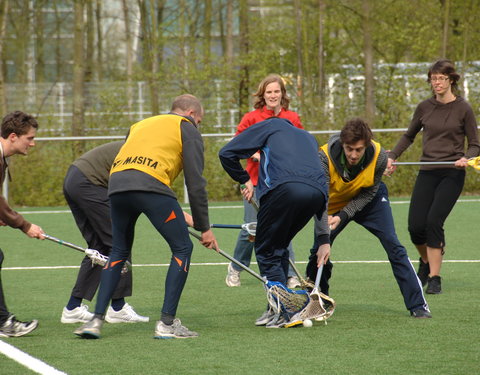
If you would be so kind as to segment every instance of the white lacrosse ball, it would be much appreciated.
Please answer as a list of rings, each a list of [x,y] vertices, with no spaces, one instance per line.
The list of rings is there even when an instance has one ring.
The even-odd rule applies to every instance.
[[[309,328],[313,326],[313,324],[312,320],[309,319],[305,319],[303,322],[303,326]]]

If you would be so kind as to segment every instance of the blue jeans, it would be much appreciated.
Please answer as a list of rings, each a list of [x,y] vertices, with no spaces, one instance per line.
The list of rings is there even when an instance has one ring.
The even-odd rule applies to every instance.
[[[249,241],[249,235],[247,231],[242,229],[239,234],[233,256],[235,259],[239,261],[246,266],[249,267],[250,265],[252,254],[254,247],[254,243]],[[247,201],[243,199],[244,209],[244,223],[257,222],[257,213],[251,204]],[[291,242],[287,248],[289,252],[289,258],[295,263],[295,256]],[[288,277],[296,276],[295,272],[291,266],[289,266],[288,273]],[[232,267],[237,271],[243,270],[235,264],[231,263]],[[255,189],[254,191],[254,198],[256,199]]]

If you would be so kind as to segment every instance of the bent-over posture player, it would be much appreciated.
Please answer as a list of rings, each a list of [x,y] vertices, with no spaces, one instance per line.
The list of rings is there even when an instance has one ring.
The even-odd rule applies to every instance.
[[[288,276],[289,258],[288,245],[294,237],[309,221],[315,215],[322,221],[325,232],[318,235],[316,242],[317,246],[328,252],[330,248],[326,210],[327,194],[327,186],[324,173],[318,157],[318,144],[315,138],[306,131],[295,127],[286,119],[273,117],[253,125],[238,135],[220,150],[219,157],[226,172],[236,181],[246,186],[242,190],[243,197],[248,201],[252,199],[254,188],[248,172],[243,169],[240,160],[250,158],[257,150],[261,150],[258,184],[256,190],[260,205],[257,220],[255,243],[256,255],[261,275],[269,280],[286,284]],[[277,328],[288,322],[288,317],[280,316],[279,320],[272,310],[268,309],[254,324],[265,325],[269,328]]]
[[[328,204],[329,222],[331,229],[330,240],[332,245],[336,237],[351,221],[355,221],[373,234],[379,239],[387,254],[395,277],[402,293],[406,307],[414,318],[430,318],[431,314],[425,300],[420,282],[404,247],[399,241],[396,234],[388,194],[387,188],[381,180],[387,165],[387,154],[380,144],[372,140],[372,133],[367,123],[360,119],[353,119],[348,121],[339,134],[333,135],[327,144],[322,146],[319,155],[326,174],[329,187],[329,200]],[[320,284],[322,292],[328,295],[329,283],[333,266],[328,258],[330,254],[323,249],[319,249],[316,240],[312,248],[309,262],[307,266],[307,277],[315,281],[317,270],[316,264],[318,260],[326,260],[326,265],[323,270]],[[315,231],[319,231],[316,224]],[[319,237],[316,232],[315,238]]]
[[[111,166],[124,141],[117,141],[104,144],[90,150],[75,160],[69,168],[65,177],[63,188],[64,195],[77,225],[89,248],[97,250],[104,255],[109,256],[112,246],[112,232],[110,214],[110,203],[108,195],[108,183]],[[82,303],[83,298],[91,302],[100,282],[102,267],[98,265],[92,265],[91,259],[86,256],[82,262],[69,300],[62,312],[61,323],[84,323],[90,321],[93,317],[93,313],[88,311],[88,306]],[[131,305],[125,302],[125,297],[132,296],[132,270],[122,273],[119,283],[112,296],[112,300],[105,318],[108,323],[127,323],[148,322],[149,318],[137,314]]]
[[[177,308],[188,274],[193,245],[189,237],[186,219],[171,187],[178,174],[183,170],[193,219],[193,227],[201,233],[201,242],[205,247],[219,249],[216,239],[210,228],[206,187],[206,181],[202,175],[204,166],[203,141],[197,127],[201,121],[204,113],[202,105],[196,97],[186,94],[176,98],[172,105],[171,113],[148,118],[132,125],[127,138],[112,166],[109,183],[113,237],[112,251],[108,261],[102,272],[94,318],[75,331],[75,334],[85,338],[99,338],[106,308],[118,283],[123,265],[130,255],[134,239],[134,231],[136,222],[140,214],[144,213],[171,248],[172,256],[165,283],[165,296],[160,318],[155,327],[154,338],[189,338],[199,336],[197,333],[186,328],[176,316]]]

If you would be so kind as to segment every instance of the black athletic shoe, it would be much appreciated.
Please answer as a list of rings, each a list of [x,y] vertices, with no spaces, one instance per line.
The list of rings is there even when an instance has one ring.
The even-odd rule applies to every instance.
[[[426,291],[427,294],[438,294],[442,293],[441,286],[441,277],[439,276],[433,276],[428,278],[428,285]]]
[[[415,318],[423,319],[426,318],[432,318],[432,317],[431,313],[427,310],[423,308],[419,308],[410,312],[412,317]]]
[[[419,266],[418,270],[417,275],[420,280],[423,286],[427,285],[428,277],[430,270],[429,263],[424,263],[421,257],[419,260]]]

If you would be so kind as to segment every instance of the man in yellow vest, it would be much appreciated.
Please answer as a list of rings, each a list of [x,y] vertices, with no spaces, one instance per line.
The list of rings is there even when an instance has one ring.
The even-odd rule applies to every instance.
[[[382,182],[382,177],[387,165],[387,154],[380,144],[372,140],[372,133],[367,123],[358,118],[348,121],[339,134],[333,135],[327,144],[321,147],[319,154],[329,185],[329,201],[328,205],[329,223],[331,231],[330,240],[331,245],[336,237],[351,221],[355,221],[372,233],[379,239],[387,254],[395,277],[402,293],[406,307],[410,312],[411,316],[417,318],[432,318],[424,297],[421,284],[409,259],[406,250],[397,238],[386,185]],[[318,262],[330,257],[329,248],[320,248],[314,243],[307,268],[307,275],[311,280],[315,280]],[[323,293],[328,294],[329,282],[333,266],[329,259],[323,270],[320,286]],[[315,232],[321,231],[320,226],[315,225]]]
[[[206,181],[202,175],[204,167],[203,141],[197,127],[202,119],[204,111],[200,101],[192,95],[184,94],[175,99],[170,113],[145,119],[133,125],[130,129],[127,139],[114,160],[110,173],[109,190],[113,236],[112,250],[108,261],[103,270],[93,319],[73,332],[84,338],[99,338],[106,309],[118,282],[123,265],[130,255],[134,237],[135,222],[143,212],[170,246],[172,256],[165,283],[165,295],[160,319],[156,324],[154,337],[159,339],[170,338],[189,338],[199,336],[197,333],[186,328],[176,316],[177,307],[187,278],[193,245],[189,237],[187,224],[201,232],[201,242],[205,247],[218,249],[217,241],[210,228],[206,187]],[[192,215],[184,215],[171,186],[175,179],[183,169]]]

